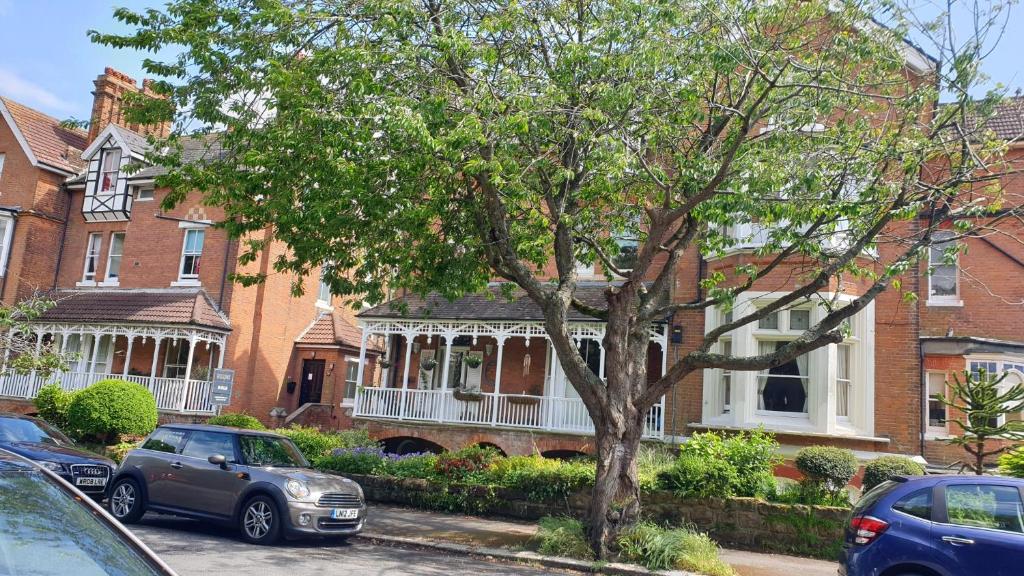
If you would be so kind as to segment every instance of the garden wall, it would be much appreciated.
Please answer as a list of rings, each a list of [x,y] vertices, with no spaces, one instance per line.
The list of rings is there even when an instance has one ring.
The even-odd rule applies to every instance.
[[[838,508],[770,503],[751,498],[684,500],[669,492],[659,491],[643,495],[643,515],[654,522],[679,525],[692,524],[725,546],[760,551],[805,555],[833,560],[837,557],[849,511]],[[391,477],[345,474],[362,486],[367,500],[432,509],[458,509],[528,520],[536,520],[545,516],[571,515],[584,518],[589,502],[589,492],[581,492],[562,502],[537,502],[514,490],[474,485],[442,485],[419,479],[400,479]]]

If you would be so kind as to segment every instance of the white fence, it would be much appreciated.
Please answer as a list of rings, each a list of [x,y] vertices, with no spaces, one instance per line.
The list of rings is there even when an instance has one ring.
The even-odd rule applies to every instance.
[[[74,373],[54,373],[48,376],[26,374],[22,375],[12,374],[0,376],[0,396],[28,399],[35,398],[40,388],[51,383],[60,385],[63,389],[71,391],[80,390],[104,379],[121,379],[137,383],[145,387],[153,394],[159,410],[190,414],[214,414],[214,408],[210,403],[210,393],[211,383],[207,381],[169,378],[156,378],[135,375]]]
[[[355,413],[355,417],[433,422],[445,424],[486,425],[593,435],[594,428],[585,406],[580,399],[512,394],[483,393],[470,397],[457,398],[455,390],[430,390],[408,389],[404,391],[398,388],[369,387],[361,389]],[[663,434],[663,414],[661,405],[656,405],[647,413],[644,436],[651,438],[661,438]]]

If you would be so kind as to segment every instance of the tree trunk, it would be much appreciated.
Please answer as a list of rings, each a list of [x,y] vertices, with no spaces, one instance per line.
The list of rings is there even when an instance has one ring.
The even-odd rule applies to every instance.
[[[594,426],[597,445],[597,461],[596,478],[590,507],[588,531],[589,542],[598,559],[608,558],[608,546],[616,540],[622,529],[638,521],[640,511],[639,486],[636,461],[643,429],[642,415],[639,423],[632,421],[625,422],[620,420],[621,426],[608,422],[603,426]]]

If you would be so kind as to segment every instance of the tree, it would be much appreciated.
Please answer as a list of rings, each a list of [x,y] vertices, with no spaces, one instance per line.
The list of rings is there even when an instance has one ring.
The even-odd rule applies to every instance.
[[[962,375],[954,374],[952,382],[947,382],[950,392],[948,397],[943,394],[938,395],[938,401],[952,409],[951,414],[956,415],[948,420],[960,427],[961,433],[946,440],[950,445],[962,447],[973,461],[964,462],[961,469],[968,468],[977,475],[985,474],[984,463],[986,458],[998,455],[1011,448],[1005,440],[1024,440],[1024,422],[1019,419],[1024,407],[1024,383],[1018,383],[1009,388],[1002,385],[1008,374],[996,375],[982,369],[975,373],[964,371]],[[994,440],[999,442],[994,448],[990,443]]]
[[[651,0],[491,2],[477,0],[172,0],[164,10],[114,12],[134,33],[90,33],[95,42],[156,52],[173,45],[180,51],[170,61],[145,60],[146,71],[168,79],[155,84],[166,100],[135,99],[131,116],[141,122],[176,119],[176,130],[149,160],[172,168],[157,184],[171,188],[168,206],[195,190],[226,210],[225,229],[246,241],[241,263],[251,263],[271,236],[291,249],[274,262],[274,271],[304,277],[330,262],[325,276],[334,293],[380,303],[390,288],[453,298],[481,289],[496,276],[518,286],[543,310],[548,334],[563,370],[595,422],[598,461],[589,528],[590,543],[601,558],[618,528],[638,518],[640,500],[635,461],[647,410],[686,375],[703,369],[762,370],[842,339],[844,323],[909,270],[930,246],[934,229],[955,222],[951,241],[992,230],[1015,214],[999,190],[1002,147],[982,130],[999,96],[970,101],[986,34],[999,20],[982,18],[968,42],[949,46],[939,22],[924,25],[947,66],[908,68],[905,35],[913,22],[887,3],[803,1],[776,2]],[[791,292],[710,331],[650,385],[647,377],[648,333],[653,324],[674,314],[695,315],[712,306],[729,310],[738,295],[784,269],[798,285]],[[719,336],[808,300],[828,311],[824,319],[772,353],[737,358],[712,351]],[[765,244],[748,263],[705,277],[695,300],[672,297],[673,272],[686,254],[719,257],[740,241],[728,230],[741,223],[765,227]],[[567,319],[571,308],[606,322],[606,383],[588,368],[576,352]],[[599,263],[611,280],[603,306],[588,306],[576,299],[577,262]],[[186,163],[180,152],[183,139],[217,131],[216,144],[202,162]],[[820,295],[840,278],[862,282],[865,288],[847,303]],[[935,110],[939,90],[951,91],[955,101]],[[262,281],[258,272],[236,277],[242,284]],[[881,27],[872,17],[885,11],[893,26]],[[553,259],[557,273],[550,279],[541,270]],[[965,189],[977,192],[974,203],[961,200]]]
[[[32,330],[31,323],[57,304],[54,300],[46,296],[37,294],[9,305],[0,305],[0,355],[3,359],[0,369],[0,374],[14,373],[19,374],[39,373],[45,376],[66,368],[68,357],[55,349],[52,342],[38,341]]]

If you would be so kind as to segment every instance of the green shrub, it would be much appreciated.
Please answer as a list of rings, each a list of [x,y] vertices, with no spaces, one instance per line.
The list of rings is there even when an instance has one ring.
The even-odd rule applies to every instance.
[[[355,447],[357,448],[344,448],[335,450],[332,454],[321,458],[317,464],[318,468],[335,472],[353,474],[375,474],[384,469],[386,457],[381,448]]]
[[[136,442],[122,442],[114,446],[107,447],[105,451],[106,455],[120,465],[129,451],[138,447],[140,443]]]
[[[464,480],[488,469],[493,462],[500,458],[500,454],[492,447],[470,446],[453,452],[445,452],[439,455],[435,464],[435,472],[440,476],[453,480]]]
[[[637,458],[638,480],[642,492],[650,492],[659,489],[658,476],[673,466],[676,458],[674,454],[663,445],[641,445]]]
[[[232,427],[253,430],[265,430],[266,428],[258,419],[245,413],[225,413],[211,417],[207,422],[208,424]]]
[[[1005,475],[1020,478],[1024,478],[1024,445],[1003,454],[999,457],[999,473]]]
[[[273,432],[289,437],[312,464],[317,467],[320,461],[331,454],[333,450],[356,448],[379,448],[379,443],[371,438],[366,430],[358,429],[326,432],[310,427],[292,426],[294,427],[277,429]]]
[[[64,432],[68,427],[67,415],[74,393],[63,390],[59,385],[49,384],[41,388],[37,394],[34,403],[40,417]]]
[[[867,491],[885,481],[897,476],[924,474],[925,470],[923,466],[909,458],[901,456],[883,456],[868,463],[865,467],[863,478],[863,490]]]
[[[76,433],[109,444],[115,443],[121,435],[147,435],[155,429],[158,417],[155,399],[145,387],[135,383],[113,379],[101,381],[75,394],[68,408],[67,416],[69,428]]]
[[[851,507],[849,497],[844,489],[836,493],[826,491],[822,485],[814,482],[803,481],[798,483],[791,484],[778,491],[771,499],[776,502],[787,504],[801,504],[815,506],[827,506],[845,508]]]
[[[625,531],[617,541],[620,559],[642,565],[652,570],[683,570],[696,572],[710,576],[731,576],[735,574],[731,567],[719,558],[717,545],[707,534],[686,528],[666,529],[650,523],[639,523]]]
[[[672,468],[660,471],[658,483],[661,488],[672,490],[685,497],[727,497],[731,496],[768,497],[775,492],[774,467],[782,461],[777,453],[778,445],[773,435],[762,430],[757,430],[725,437],[713,432],[693,434],[688,441],[681,446],[679,456]]]
[[[595,464],[588,459],[579,459],[567,461],[547,458],[535,454],[528,456],[515,456],[495,459],[479,477],[485,482],[523,492],[530,500],[543,501],[561,500],[578,491],[593,484],[595,476]]]
[[[594,560],[594,554],[587,542],[584,527],[580,521],[566,517],[549,517],[539,519],[537,532],[534,537],[538,544],[538,552],[542,554],[587,560]]]
[[[838,495],[858,471],[858,462],[851,450],[827,446],[811,446],[799,450],[794,461],[797,468],[805,477],[806,489],[819,488],[833,495]]]
[[[679,457],[674,465],[659,475],[659,485],[664,489],[671,490],[683,498],[705,498],[709,497],[726,498],[734,495],[734,487],[737,482],[737,473],[735,467],[725,459],[715,458],[707,458],[692,454],[684,454]]]

